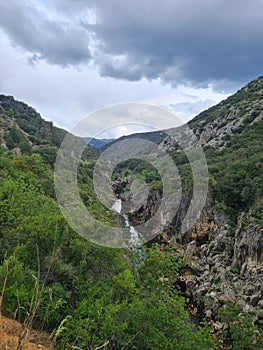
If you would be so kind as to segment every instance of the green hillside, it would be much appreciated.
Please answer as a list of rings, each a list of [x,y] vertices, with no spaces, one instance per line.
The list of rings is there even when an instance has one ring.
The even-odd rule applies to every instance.
[[[46,121],[31,107],[22,102],[17,101],[11,96],[0,95],[0,144],[6,149],[11,150],[15,150],[16,153],[29,154],[36,153],[41,154],[44,159],[50,164],[54,163],[58,149],[67,132],[64,130],[53,125],[53,123]],[[98,155],[98,151],[88,145],[85,151],[86,158],[96,158]]]
[[[203,147],[209,167],[209,200],[199,223],[180,241],[177,236],[179,229],[176,218],[170,230],[140,250],[114,249],[95,245],[76,234],[66,222],[57,203],[53,187],[53,169],[58,147],[67,132],[43,120],[35,110],[9,96],[0,95],[0,135],[1,139],[0,164],[0,285],[1,294],[0,310],[4,315],[19,320],[25,328],[48,331],[55,349],[129,349],[199,350],[212,349],[261,349],[263,337],[262,331],[263,315],[261,311],[262,291],[260,276],[262,270],[263,184],[263,160],[262,143],[263,127],[262,110],[263,78],[259,78],[216,106],[202,113],[189,123]],[[89,146],[79,165],[78,182],[81,196],[86,206],[98,220],[113,226],[119,223],[118,215],[109,210],[99,202],[93,188],[93,167],[100,152]],[[165,139],[163,132],[141,135],[167,149],[173,157],[183,178],[185,196],[191,195],[192,185],[189,162],[172,137]],[[119,165],[114,175],[126,179],[141,178],[151,185],[151,193],[162,192],[162,184],[159,174],[150,166],[134,160]],[[190,246],[195,247],[189,262]]]
[[[52,138],[56,132],[62,137],[64,132],[43,121],[32,109],[7,97],[11,104],[3,104],[1,118],[9,123],[3,131],[3,145],[0,156],[0,220],[1,224],[0,247],[0,284],[2,291],[1,312],[10,317],[19,320],[25,327],[50,332],[53,345],[58,349],[95,349],[104,345],[104,349],[159,349],[160,345],[164,349],[210,349],[212,343],[206,326],[198,326],[190,321],[190,316],[185,307],[186,300],[174,288],[168,276],[178,274],[183,264],[183,259],[176,247],[161,249],[155,245],[147,249],[147,257],[141,266],[134,266],[135,253],[129,250],[104,248],[88,242],[72,231],[61,214],[54,195],[52,161],[38,151],[40,146],[58,147]],[[90,171],[93,166],[93,160],[80,165],[79,181],[84,199],[88,201],[94,196]],[[17,129],[18,139],[12,137],[13,144],[6,145],[6,139],[13,128]],[[94,204],[93,212],[104,219],[107,215],[103,208]],[[30,130],[19,121],[36,118]],[[30,146],[26,152],[21,147],[21,142],[27,142]],[[33,125],[43,125],[43,132],[39,132]],[[23,108],[24,117],[19,118]],[[27,336],[25,331],[20,337]],[[52,131],[49,135],[48,128]]]

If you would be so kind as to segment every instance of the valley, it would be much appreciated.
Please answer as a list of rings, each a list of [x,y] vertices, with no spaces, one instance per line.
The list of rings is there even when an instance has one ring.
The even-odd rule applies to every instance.
[[[131,139],[135,137],[150,140],[172,157],[181,177],[182,193],[180,204],[171,221],[164,230],[153,234],[138,250],[128,248],[111,248],[97,245],[75,233],[63,216],[57,203],[53,181],[56,153],[67,132],[46,121],[35,110],[10,96],[0,95],[0,179],[0,286],[2,300],[1,311],[4,316],[26,325],[28,329],[48,334],[51,349],[129,349],[206,350],[217,349],[238,350],[242,349],[261,350],[263,341],[263,154],[262,150],[263,124],[263,77],[259,77],[219,104],[201,113],[188,123],[205,155],[208,168],[209,184],[205,206],[196,221],[185,233],[182,229],[185,216],[190,205],[194,184],[189,160],[177,141],[181,134],[191,150],[191,139],[183,127],[158,132],[137,134],[125,137]],[[112,144],[105,140],[97,147],[87,146],[78,167],[78,186],[81,199],[92,215],[105,225],[129,229],[131,246],[137,246],[140,238],[140,226],[154,216],[161,204],[163,192],[163,180],[157,170],[145,161],[133,159],[120,163],[116,168],[112,177],[112,188],[116,197],[112,208],[108,208],[99,201],[93,188],[93,172],[98,156]],[[137,209],[131,210],[125,206],[133,195],[145,200]],[[95,234],[95,227],[87,224],[87,231]],[[149,187],[145,199],[143,183]],[[138,253],[143,257],[143,263],[138,264]],[[78,138],[72,135],[73,142]]]

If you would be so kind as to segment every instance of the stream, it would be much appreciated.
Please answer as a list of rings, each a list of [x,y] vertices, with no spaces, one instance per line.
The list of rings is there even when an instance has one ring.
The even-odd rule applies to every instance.
[[[113,203],[112,208],[112,209],[122,216],[124,218],[125,222],[125,226],[130,229],[130,238],[129,242],[132,247],[134,247],[139,244],[139,235],[135,228],[132,226],[126,213],[121,213],[122,207],[122,203],[121,199],[118,199]]]

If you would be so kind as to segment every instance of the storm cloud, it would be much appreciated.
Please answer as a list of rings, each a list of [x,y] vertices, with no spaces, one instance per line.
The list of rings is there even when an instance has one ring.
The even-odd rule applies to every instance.
[[[151,80],[159,78],[164,82],[175,86],[179,84],[188,84],[196,86],[205,86],[209,83],[219,86],[222,81],[245,82],[262,74],[263,48],[263,0],[257,0],[211,0],[168,0],[164,1],[136,0],[129,1],[117,0],[108,1],[104,0],[53,0],[39,1],[42,11],[37,7],[36,2],[25,2],[13,0],[0,4],[0,24],[14,43],[22,47],[32,54],[32,58],[45,58],[48,62],[60,65],[94,64],[102,76],[135,81],[145,78]]]
[[[88,62],[91,57],[89,47],[89,37],[84,29],[76,24],[63,21],[49,19],[47,15],[38,9],[36,5],[30,1],[22,2],[18,0],[0,1],[0,25],[7,34],[13,43],[23,48],[31,54],[30,63],[35,63],[41,59],[45,59],[52,64],[58,64],[63,66],[68,65],[78,65],[84,62]]]
[[[128,3],[121,0],[107,1],[96,1],[98,23],[92,27],[101,44],[98,48],[98,61],[102,74],[130,79],[138,79],[144,76],[152,80],[158,76],[165,81],[173,84],[191,82],[195,84],[202,84],[209,81],[249,79],[258,75],[262,72],[263,49],[263,2],[259,0],[245,1],[241,0],[237,1],[213,0],[157,1],[159,2],[133,0]]]

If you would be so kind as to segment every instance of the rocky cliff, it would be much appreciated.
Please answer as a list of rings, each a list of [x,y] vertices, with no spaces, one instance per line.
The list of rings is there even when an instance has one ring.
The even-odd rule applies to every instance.
[[[181,211],[175,217],[173,224],[168,232],[164,233],[166,241],[175,240],[183,245],[186,262],[186,268],[178,282],[183,288],[184,292],[190,299],[193,313],[205,316],[217,328],[225,328],[218,310],[228,302],[238,305],[253,316],[254,321],[260,324],[263,319],[263,240],[262,185],[262,153],[259,148],[262,144],[263,92],[263,78],[261,77],[243,88],[225,101],[201,114],[189,122],[189,126],[194,132],[205,152],[209,168],[210,183],[207,203],[200,216],[191,229],[184,235],[180,235],[180,225],[188,205],[187,199],[181,202]],[[161,147],[175,154],[179,152],[175,139],[170,132],[168,137],[162,141]],[[178,134],[178,129],[173,131]]]
[[[211,208],[203,211],[201,217],[188,234],[189,239],[184,246],[186,261],[186,269],[180,280],[185,283],[186,295],[190,298],[192,303],[196,308],[195,313],[202,309],[204,314],[216,327],[223,327],[218,314],[218,310],[227,302],[231,302],[238,305],[245,311],[247,311],[253,315],[254,321],[258,321],[263,319],[263,275],[262,255],[263,227],[256,222],[253,217],[243,214],[238,218],[238,223],[232,235],[227,218],[224,213],[220,213]]]
[[[182,234],[180,229],[189,205],[191,197],[191,190],[184,189],[180,206],[170,226],[157,237],[157,241],[166,243],[177,242],[183,251],[185,256],[186,266],[180,277],[176,276],[174,282],[190,300],[189,305],[193,314],[200,318],[206,317],[216,329],[222,329],[226,326],[219,311],[229,302],[234,304],[252,315],[254,322],[260,324],[263,320],[263,216],[262,207],[263,187],[263,159],[262,148],[263,126],[263,76],[246,86],[224,101],[202,113],[188,123],[198,140],[198,146],[204,148],[209,170],[209,191],[205,207],[196,222],[186,233]],[[180,158],[182,153],[176,141],[179,135],[184,131],[184,138],[188,140],[188,149],[192,147],[191,138],[187,138],[187,129],[179,128],[168,131],[168,136],[162,140],[159,146],[173,156],[176,162]],[[135,225],[148,220],[157,210],[161,201],[160,192],[152,191],[148,197],[147,203],[141,207],[135,215],[131,212],[131,219]],[[180,161],[179,167],[184,174],[184,167],[189,166],[186,161]]]

